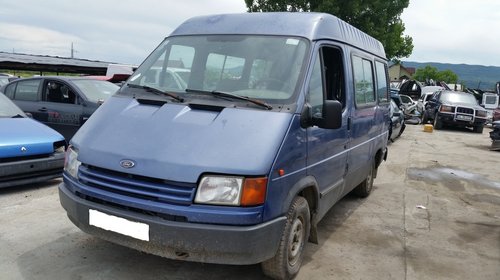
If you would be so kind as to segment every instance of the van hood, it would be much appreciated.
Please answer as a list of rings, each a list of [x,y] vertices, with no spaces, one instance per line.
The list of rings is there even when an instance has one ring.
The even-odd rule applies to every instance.
[[[202,173],[211,173],[237,175],[260,176],[268,174],[292,118],[292,114],[262,110],[234,108],[222,108],[222,110],[208,110],[196,109],[184,104],[167,103],[162,106],[140,104],[136,99],[114,96],[102,105],[72,138],[71,142],[78,151],[78,158],[82,163],[116,171],[180,182],[195,183]],[[133,168],[125,168],[119,163],[126,159],[134,163]]]
[[[26,118],[0,118],[0,146],[0,158],[4,158],[25,156],[29,156],[45,154],[50,154],[54,152],[54,142],[63,141],[64,139],[62,135],[47,126],[32,119]]]

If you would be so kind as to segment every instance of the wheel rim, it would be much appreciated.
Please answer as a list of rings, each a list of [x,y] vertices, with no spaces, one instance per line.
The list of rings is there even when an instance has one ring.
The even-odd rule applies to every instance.
[[[300,258],[300,254],[304,241],[304,226],[302,220],[298,218],[296,218],[293,223],[292,226],[289,238],[289,252],[288,261],[291,266],[293,266],[297,263]]]

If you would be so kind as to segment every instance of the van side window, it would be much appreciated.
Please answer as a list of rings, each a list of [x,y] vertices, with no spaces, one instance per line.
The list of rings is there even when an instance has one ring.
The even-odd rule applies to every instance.
[[[310,105],[312,109],[312,116],[321,116],[322,112],[322,107],[324,98],[323,95],[323,83],[321,67],[320,55],[318,55],[313,68],[309,84],[308,95],[307,101]]]
[[[388,102],[388,94],[387,81],[388,83],[387,76],[386,65],[378,61],[376,61],[375,64],[377,79],[377,91],[379,102],[383,103]]]
[[[354,75],[355,99],[357,105],[362,105],[375,102],[375,96],[373,76],[372,66],[372,62],[366,59],[361,58],[353,55],[352,59]]]
[[[322,47],[314,65],[309,85],[308,101],[312,108],[313,115],[317,114],[321,114],[322,110],[323,100],[336,100],[340,102],[344,108],[345,104],[344,81],[342,57],[339,49],[332,47]]]
[[[37,80],[33,80],[19,81],[15,90],[14,99],[18,100],[29,101],[38,101],[38,90],[40,83],[40,79],[35,79]]]

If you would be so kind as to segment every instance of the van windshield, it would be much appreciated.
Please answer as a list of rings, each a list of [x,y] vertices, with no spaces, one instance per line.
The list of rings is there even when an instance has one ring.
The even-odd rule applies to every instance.
[[[135,72],[129,80],[128,84],[151,87],[159,90],[173,92],[183,97],[187,97],[201,91],[219,91],[261,100],[271,103],[288,103],[297,91],[300,80],[305,70],[304,64],[306,51],[309,45],[308,41],[303,38],[272,36],[226,35],[212,35],[210,36],[180,36],[167,38],[148,58]]]

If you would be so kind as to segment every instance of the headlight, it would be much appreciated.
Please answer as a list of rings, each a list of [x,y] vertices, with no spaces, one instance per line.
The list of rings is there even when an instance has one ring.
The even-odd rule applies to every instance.
[[[476,112],[476,116],[485,118],[488,117],[487,111],[477,110]]]
[[[265,199],[267,184],[267,178],[247,178],[232,176],[206,176],[201,179],[199,184],[195,198],[195,203],[224,205],[241,206],[251,206],[263,204]]]
[[[65,162],[64,166],[64,170],[70,175],[75,178],[77,178],[78,173],[78,169],[81,164],[81,162],[77,160],[78,154],[74,149],[73,147],[69,146],[66,152]]]
[[[441,105],[439,111],[441,112],[445,112],[454,113],[455,109],[455,107],[445,105]]]

